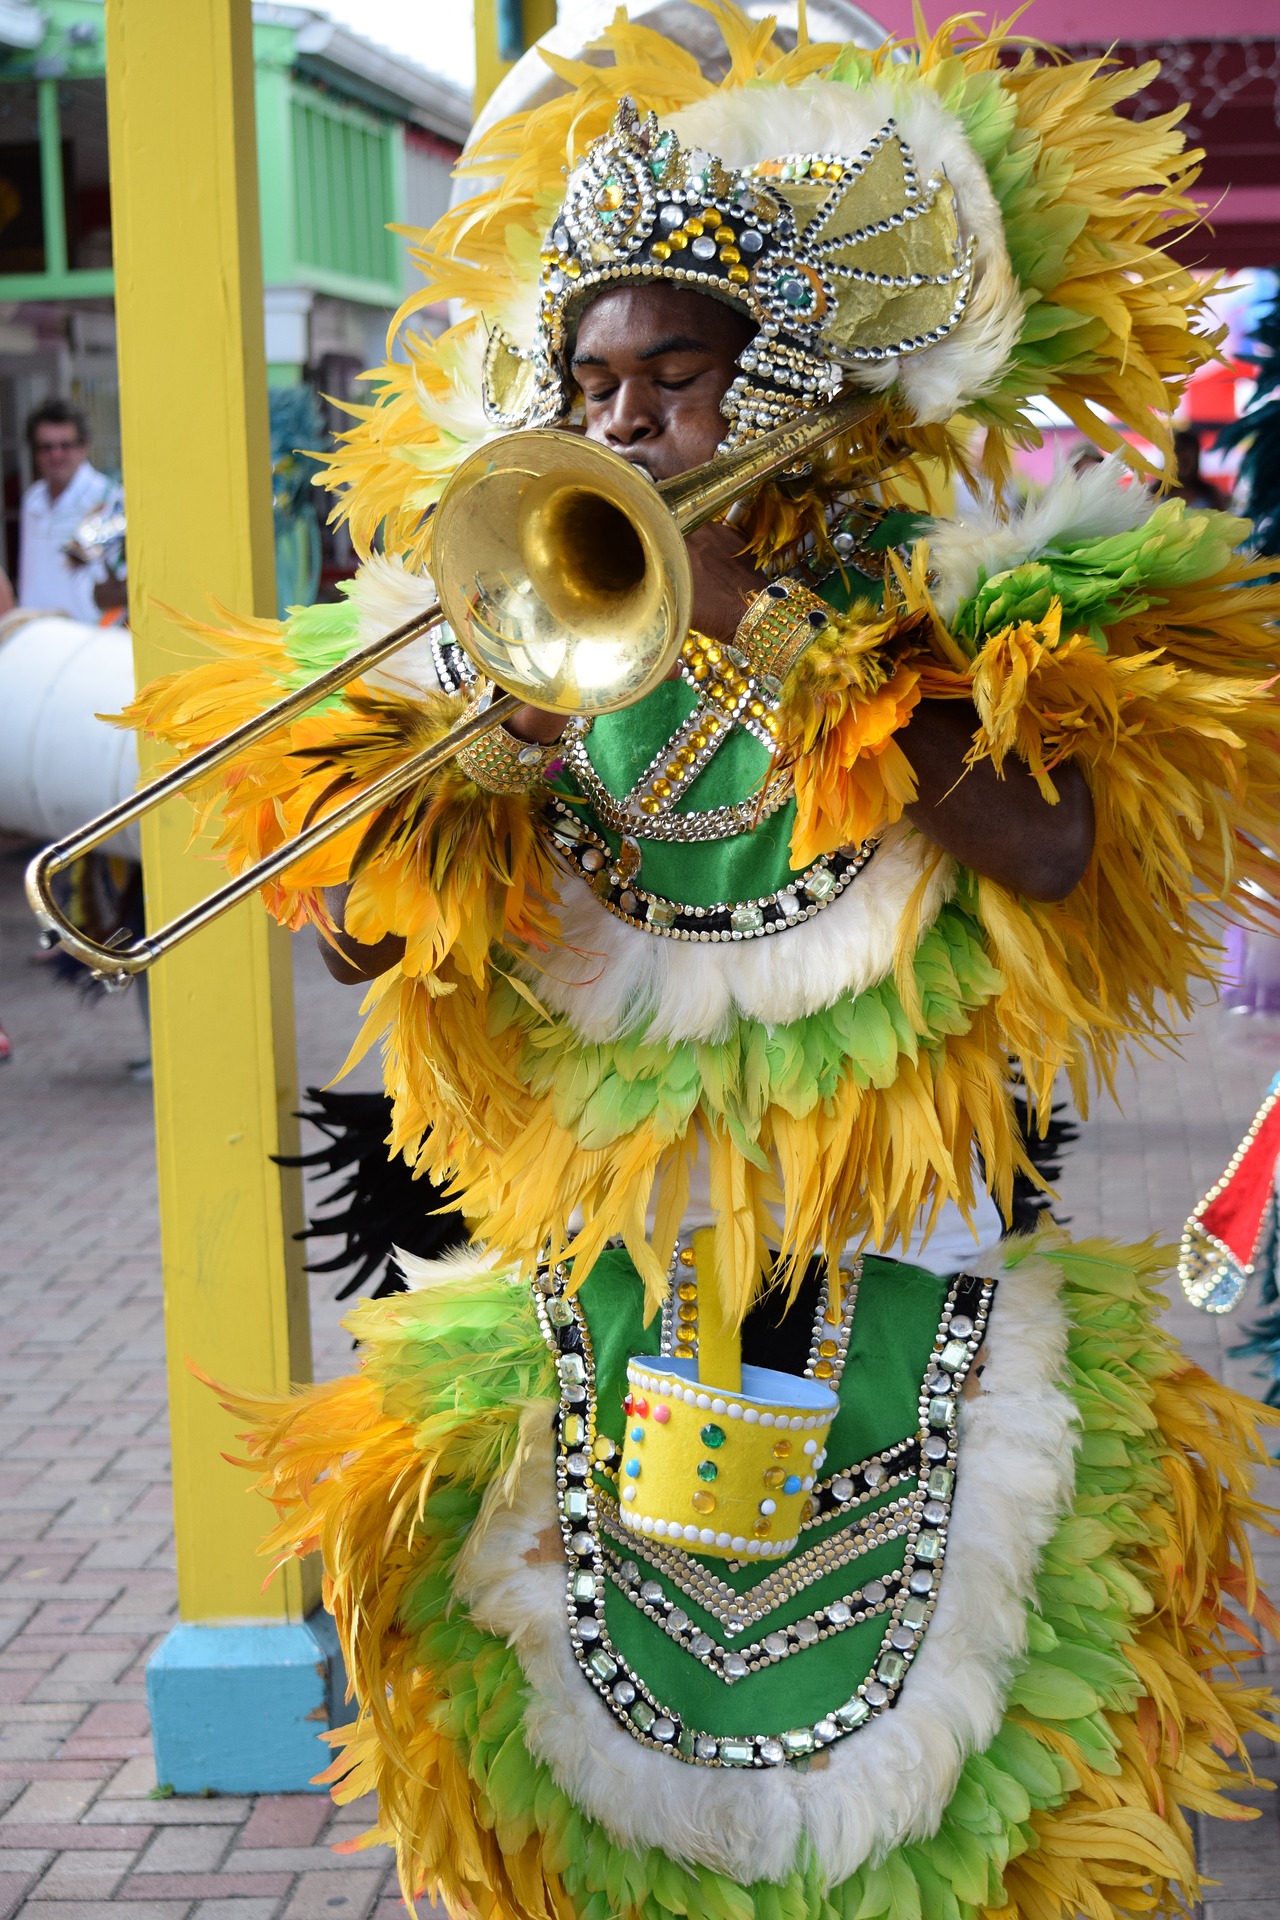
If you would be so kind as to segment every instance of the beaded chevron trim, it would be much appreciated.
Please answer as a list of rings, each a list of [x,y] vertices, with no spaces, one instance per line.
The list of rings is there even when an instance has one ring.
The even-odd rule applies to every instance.
[[[716,841],[750,832],[779,809],[792,792],[791,775],[778,775],[761,792],[741,801],[703,810],[678,813],[668,810],[701,772],[722,740],[728,737],[727,723],[702,703],[659,753],[641,778],[636,795],[619,801],[600,780],[581,737],[566,741],[564,759],[570,774],[580,785],[598,819],[618,833],[678,844]],[[689,756],[676,779],[667,779],[661,769],[674,755]],[[667,789],[665,801],[641,789],[655,787],[660,781]]]
[[[617,1723],[641,1744],[698,1766],[765,1769],[800,1760],[847,1737],[894,1705],[927,1632],[942,1576],[957,1469],[956,1414],[960,1393],[985,1334],[995,1283],[961,1274],[950,1288],[920,1390],[915,1472],[907,1441],[832,1478],[826,1491],[847,1497],[887,1489],[887,1454],[896,1453],[897,1480],[911,1489],[777,1568],[741,1596],[671,1538],[625,1536],[625,1560],[604,1537],[622,1532],[597,1456],[595,1367],[589,1330],[577,1300],[567,1296],[568,1270],[561,1266],[543,1275],[533,1291],[539,1324],[556,1361],[560,1385],[556,1461],[557,1507],[568,1568],[566,1602],[568,1639],[579,1668]],[[604,1597],[613,1584],[727,1685],[841,1632],[859,1617],[886,1619],[880,1649],[866,1679],[835,1711],[778,1735],[718,1737],[687,1724],[620,1655],[607,1632]],[[663,1589],[663,1576],[734,1634],[765,1624],[769,1613],[815,1577],[858,1560],[871,1536],[906,1538],[905,1564],[895,1576],[865,1582],[802,1620],[733,1649],[697,1627]],[[698,1392],[663,1376],[661,1355],[652,1361],[657,1392]],[[743,1565],[769,1543],[745,1540]]]
[[[656,936],[695,942],[741,941],[776,934],[812,918],[845,891],[873,856],[877,840],[868,840],[855,850],[843,849],[822,857],[774,893],[746,901],[705,907],[673,902],[642,887],[637,877],[641,854],[639,844],[627,835],[616,857],[603,837],[580,819],[568,804],[554,794],[539,824],[545,840],[590,887],[603,907],[631,926]]]

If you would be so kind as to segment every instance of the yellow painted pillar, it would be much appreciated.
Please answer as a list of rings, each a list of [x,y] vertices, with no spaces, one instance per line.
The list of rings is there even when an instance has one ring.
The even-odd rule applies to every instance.
[[[250,0],[106,0],[108,99],[124,477],[129,521],[130,598],[139,684],[208,656],[161,611],[162,604],[207,617],[211,596],[239,612],[274,613],[273,546],[255,135]],[[311,1376],[306,1288],[292,1234],[300,1223],[300,1176],[272,1165],[271,1154],[296,1151],[294,1041],[289,942],[254,901],[163,961],[152,976],[153,1057],[180,1609],[184,1622],[299,1622],[319,1599],[313,1572],[292,1565],[263,1588],[265,1566],[255,1553],[270,1515],[222,1453],[237,1451],[233,1424],[188,1370],[187,1361],[243,1390],[279,1392]],[[216,877],[209,860],[187,846],[191,815],[177,803],[147,824],[143,845],[148,915],[153,925],[190,904]]]
[[[502,78],[510,71],[514,61],[501,55],[499,16],[500,9],[520,7],[523,21],[523,46],[528,49],[557,22],[557,0],[474,0],[474,24],[476,55],[476,84],[472,112],[477,115]]]

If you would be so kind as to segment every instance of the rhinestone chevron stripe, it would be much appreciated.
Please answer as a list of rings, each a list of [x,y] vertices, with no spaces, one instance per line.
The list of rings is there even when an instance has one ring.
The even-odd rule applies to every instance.
[[[568,741],[564,757],[568,771],[584,793],[598,817],[616,832],[662,841],[680,843],[714,841],[749,832],[777,811],[792,792],[791,775],[781,775],[768,783],[762,793],[712,809],[680,813],[668,810],[714,756],[714,751],[729,735],[729,723],[702,704],[657,754],[631,796],[619,801],[600,780],[581,739]],[[674,763],[678,754],[681,762],[674,780],[666,777],[662,768]],[[667,790],[659,796],[651,790],[659,785]],[[642,808],[640,798],[653,802]]]
[[[578,817],[569,805],[553,793],[538,823],[546,843],[587,883],[606,910],[640,930],[660,937],[703,943],[746,940],[776,934],[812,918],[841,895],[871,859],[878,843],[876,839],[820,857],[812,866],[770,895],[703,908],[672,901],[643,887],[638,879],[641,855],[639,844],[626,836],[616,857],[602,836]],[[659,837],[645,825],[646,838]]]
[[[566,1616],[571,1649],[584,1676],[618,1723],[639,1743],[694,1765],[759,1769],[799,1761],[849,1735],[895,1704],[932,1617],[943,1570],[957,1467],[956,1419],[959,1397],[985,1333],[994,1285],[962,1274],[949,1290],[920,1390],[917,1433],[813,1490],[844,1505],[885,1494],[891,1480],[911,1488],[822,1540],[739,1596],[695,1557],[669,1542],[625,1536],[626,1556],[617,1551],[617,1503],[598,1472],[595,1369],[589,1330],[578,1303],[565,1295],[567,1268],[546,1272],[533,1291],[539,1324],[555,1360],[560,1384],[556,1462],[557,1507],[567,1563]],[[816,1721],[781,1733],[722,1738],[687,1724],[620,1655],[608,1636],[604,1603],[609,1584],[617,1588],[727,1685],[820,1643],[862,1619],[884,1617],[885,1627],[875,1663],[849,1699]],[[768,1613],[799,1589],[793,1583],[831,1555],[833,1566],[853,1562],[873,1533],[907,1540],[902,1570],[863,1584],[785,1629],[760,1632],[737,1648],[698,1628],[665,1590],[664,1579],[683,1592],[732,1636],[764,1626]]]
[[[853,1625],[884,1614],[892,1604],[892,1592],[902,1580],[897,1571],[883,1580],[870,1580],[860,1589],[811,1616],[740,1648],[722,1645],[690,1619],[687,1613],[666,1596],[659,1581],[646,1577],[636,1560],[616,1561],[609,1556],[609,1576],[630,1601],[729,1686],[755,1672],[775,1664]]]

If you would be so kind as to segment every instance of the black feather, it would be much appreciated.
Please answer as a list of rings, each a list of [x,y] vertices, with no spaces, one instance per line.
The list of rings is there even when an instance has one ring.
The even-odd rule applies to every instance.
[[[340,1301],[356,1293],[379,1299],[405,1289],[394,1259],[394,1249],[431,1259],[468,1241],[464,1216],[449,1208],[440,1189],[424,1177],[415,1178],[401,1156],[389,1157],[386,1143],[391,1129],[391,1101],[381,1093],[356,1093],[307,1088],[307,1104],[298,1114],[325,1136],[325,1145],[296,1157],[278,1156],[278,1164],[334,1177],[345,1175],[326,1195],[297,1238],[303,1241],[338,1239],[342,1243],[328,1259],[308,1261],[307,1272],[350,1275],[334,1295]]]
[[[1061,1117],[1065,1103],[1053,1105],[1044,1135],[1029,1124],[1028,1102],[1025,1093],[1015,1090],[1013,1102],[1026,1154],[1042,1178],[1052,1187],[1060,1177],[1065,1149],[1078,1138],[1079,1130],[1074,1121]],[[1011,1200],[1011,1217],[1007,1231],[1011,1234],[1030,1232],[1047,1217],[1057,1225],[1067,1225],[1066,1220],[1054,1213],[1048,1196],[1025,1174],[1017,1173],[1014,1177]]]

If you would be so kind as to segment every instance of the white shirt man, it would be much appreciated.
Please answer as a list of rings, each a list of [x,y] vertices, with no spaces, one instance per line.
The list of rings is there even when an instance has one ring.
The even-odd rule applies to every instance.
[[[37,478],[22,500],[17,600],[20,607],[60,613],[92,625],[100,619],[92,589],[103,576],[102,567],[77,565],[68,560],[64,551],[83,521],[102,506],[109,488],[109,481],[91,465],[82,425],[69,408],[51,407],[34,415],[28,429]]]

